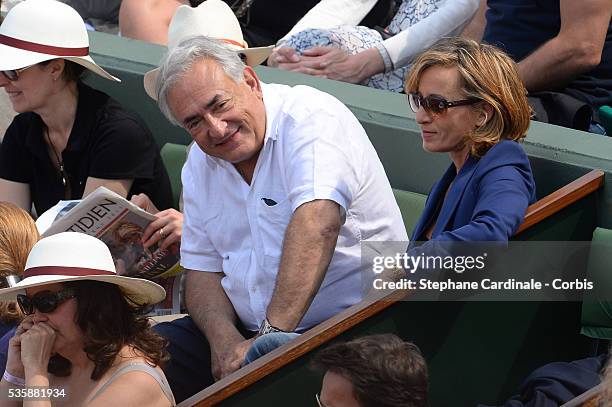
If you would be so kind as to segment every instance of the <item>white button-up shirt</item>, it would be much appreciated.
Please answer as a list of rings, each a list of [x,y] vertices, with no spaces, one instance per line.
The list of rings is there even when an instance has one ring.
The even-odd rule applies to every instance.
[[[361,300],[361,240],[408,240],[401,215],[382,165],[363,128],[351,112],[339,101],[330,95],[306,86],[293,86],[262,84],[265,108],[267,117],[264,144],[258,158],[251,185],[246,183],[231,163],[205,154],[196,145],[192,148],[182,173],[185,218],[181,247],[181,264],[188,269],[209,272],[223,272],[222,286],[245,327],[256,331],[263,320],[274,289],[280,262],[285,232],[295,210],[304,203],[319,199],[332,200],[341,206],[344,218],[333,257],[319,291],[296,330],[305,330]]]

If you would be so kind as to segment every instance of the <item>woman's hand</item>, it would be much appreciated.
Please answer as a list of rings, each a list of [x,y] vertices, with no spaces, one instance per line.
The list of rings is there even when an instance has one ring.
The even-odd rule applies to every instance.
[[[279,65],[283,64],[299,62],[300,58],[295,49],[293,48],[280,46],[282,47],[275,47],[267,60],[267,65],[271,67],[278,67],[282,69]]]
[[[148,196],[147,194],[141,193],[137,195],[133,195],[130,201],[142,209],[152,214],[157,214],[159,211]]]
[[[30,329],[33,325],[32,316],[26,316],[18,326],[13,337],[9,341],[6,369],[10,374],[17,377],[24,378],[25,374],[24,368],[21,357],[21,346],[22,335]]]
[[[171,245],[175,243],[180,243],[182,234],[183,214],[175,209],[169,209],[159,212],[155,215],[157,219],[150,223],[143,233],[142,239],[144,248],[148,248],[161,240],[160,249],[166,249]]]
[[[21,359],[25,371],[27,375],[43,374],[46,375],[48,365],[51,355],[56,336],[55,330],[48,324],[44,322],[39,322],[35,324],[21,335]]]
[[[349,54],[342,50],[335,47],[327,46],[325,47],[314,47],[304,51],[301,58],[298,62],[282,63],[278,65],[279,68],[340,81],[351,83],[360,83],[371,76],[384,71],[384,62],[380,54],[376,48],[371,48],[354,55]]]

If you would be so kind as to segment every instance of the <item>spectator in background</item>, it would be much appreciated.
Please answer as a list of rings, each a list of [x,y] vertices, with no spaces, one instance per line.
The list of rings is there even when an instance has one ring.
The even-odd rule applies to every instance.
[[[518,62],[519,74],[530,94],[529,99],[538,120],[576,129],[605,134],[604,128],[597,124],[599,107],[612,104],[612,2],[608,0],[516,0],[512,1],[498,0],[482,0],[479,12],[463,34],[477,41],[481,40],[500,47]]]
[[[39,233],[33,220],[27,212],[8,202],[0,202],[0,288],[10,287],[19,281],[24,270],[28,254],[33,246],[39,240]],[[9,339],[13,336],[18,323],[22,320],[23,314],[14,301],[0,302],[0,372],[5,370]]]
[[[118,17],[121,0],[57,0],[69,5],[76,10],[86,23],[89,30],[93,30],[106,32],[114,34],[118,33]],[[7,9],[9,10],[17,4],[25,0],[7,0]]]
[[[0,148],[0,200],[10,201],[26,210],[30,210],[33,202],[37,214],[41,214],[62,199],[80,199],[102,185],[124,197],[143,192],[148,194],[159,209],[166,209],[172,205],[171,187],[156,144],[151,133],[137,116],[124,110],[118,103],[105,94],[89,87],[80,80],[81,76],[87,69],[109,80],[119,81],[95,63],[89,55],[89,39],[84,23],[76,11],[67,5],[53,0],[25,0],[10,11],[0,27],[0,85],[8,95],[15,111],[19,113],[8,128]]]
[[[427,365],[417,346],[409,342],[405,342],[393,334],[383,334],[363,337],[344,343],[338,343],[330,346],[316,354],[313,361],[314,368],[325,373],[323,380],[321,391],[316,397],[319,407],[347,406],[356,407],[428,407],[428,380]]]
[[[191,4],[186,0],[123,0],[121,4],[119,15],[119,24],[121,36],[128,38],[136,39],[161,45],[167,45],[168,27],[173,16],[179,6]]]
[[[404,78],[412,62],[421,52],[441,38],[458,34],[471,19],[478,7],[479,0],[404,0],[389,26],[381,32],[363,26],[345,25],[328,29],[310,28],[286,37],[280,47],[275,50],[268,61],[268,65],[284,69],[351,83],[358,83],[379,89],[402,92]],[[337,10],[339,14],[349,12]]]
[[[610,392],[611,381],[609,375],[609,369],[604,369],[609,355],[604,354],[594,357],[586,358],[569,362],[552,362],[538,368],[529,374],[519,386],[517,393],[502,404],[496,404],[496,407],[555,407],[563,405],[569,407],[610,407],[612,400]],[[489,405],[479,404],[475,407],[494,407]]]
[[[274,44],[283,37],[310,27],[328,28],[343,24],[358,24],[376,4],[378,0],[305,0],[289,2],[285,0],[260,0],[256,1],[246,0],[228,1],[240,21],[245,41],[251,48]],[[121,30],[123,36],[159,44],[166,45],[168,26],[175,11],[181,5],[190,4],[193,8],[202,3],[202,0],[123,0],[121,7],[119,19]],[[379,0],[386,4],[386,0]]]

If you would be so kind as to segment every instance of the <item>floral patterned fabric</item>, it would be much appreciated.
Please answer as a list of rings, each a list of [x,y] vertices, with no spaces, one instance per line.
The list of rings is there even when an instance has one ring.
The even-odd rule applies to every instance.
[[[379,32],[368,27],[344,25],[330,29],[307,29],[287,38],[283,45],[295,49],[299,54],[308,48],[323,46],[332,46],[337,47],[350,54],[355,54],[381,44],[384,40]],[[437,10],[445,0],[404,0],[390,24],[385,30],[394,35],[408,28],[424,19]],[[387,73],[377,74],[365,80],[362,84],[370,87],[402,93],[404,77],[411,66],[404,66]]]

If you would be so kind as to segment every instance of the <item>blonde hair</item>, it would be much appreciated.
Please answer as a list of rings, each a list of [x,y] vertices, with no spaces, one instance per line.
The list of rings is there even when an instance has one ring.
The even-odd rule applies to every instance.
[[[600,394],[599,399],[599,406],[603,407],[612,405],[612,356],[608,360],[607,365],[604,371],[602,379],[603,388]]]
[[[23,273],[29,252],[40,236],[33,220],[27,212],[20,208],[8,202],[0,202],[0,277],[6,277],[10,275],[20,275]],[[14,302],[0,302],[0,320],[7,322],[19,321],[23,316]],[[4,279],[0,279],[0,287],[6,287]]]
[[[492,106],[493,115],[481,126],[474,129],[466,138],[471,147],[471,154],[479,158],[486,153],[488,149],[503,139],[513,140],[518,142],[525,138],[530,121],[531,109],[527,100],[527,92],[518,74],[516,63],[502,51],[493,46],[462,38],[446,38],[439,41],[419,56],[405,80],[406,93],[417,92],[420,80],[425,70],[433,66],[456,67],[463,82],[462,89],[468,98],[478,99]]]

